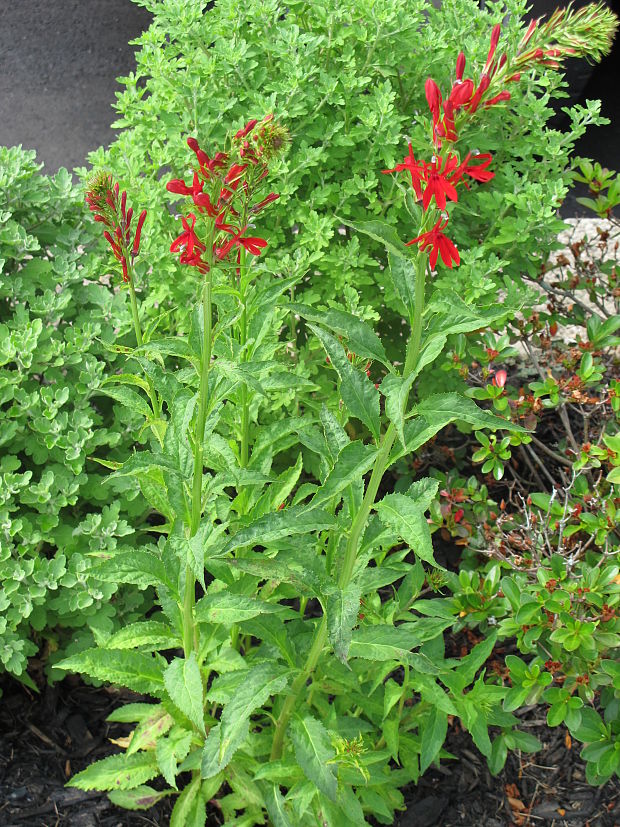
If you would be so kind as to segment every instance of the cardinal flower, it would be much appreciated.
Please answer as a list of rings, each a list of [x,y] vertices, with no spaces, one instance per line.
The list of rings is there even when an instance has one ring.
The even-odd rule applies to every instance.
[[[458,198],[456,189],[454,185],[459,176],[450,175],[458,168],[458,159],[450,154],[446,159],[444,164],[441,157],[435,158],[431,164],[424,164],[426,185],[423,195],[423,208],[427,209],[434,196],[438,208],[442,210],[446,209],[446,198],[456,202]]]
[[[208,271],[208,265],[202,259],[202,254],[206,248],[195,233],[195,227],[196,217],[193,213],[189,213],[187,217],[182,216],[182,223],[184,232],[173,241],[170,248],[170,252],[181,252],[180,263],[198,267],[199,271],[204,273]]]
[[[409,143],[409,155],[404,158],[403,163],[397,164],[395,168],[381,171],[385,174],[407,170],[411,173],[412,185],[418,200],[422,197],[421,181],[424,180],[425,170],[425,166],[424,162],[415,159],[411,143]]]
[[[425,251],[428,247],[432,247],[430,255],[430,265],[433,270],[435,268],[438,256],[441,255],[442,260],[448,268],[452,268],[454,262],[457,266],[460,262],[460,257],[455,244],[442,232],[448,222],[448,218],[440,218],[431,230],[422,234],[408,242],[406,246],[417,243],[422,251]]]

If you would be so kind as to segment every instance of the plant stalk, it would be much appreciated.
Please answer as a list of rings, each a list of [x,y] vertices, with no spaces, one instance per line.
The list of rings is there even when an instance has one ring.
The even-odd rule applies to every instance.
[[[210,269],[207,274],[202,294],[203,316],[203,335],[199,393],[199,407],[194,438],[194,459],[192,493],[192,506],[190,528],[190,539],[195,536],[199,528],[202,510],[203,443],[209,396],[208,383],[211,358],[212,326],[212,277]],[[189,656],[194,647],[194,628],[195,578],[191,565],[187,562],[186,569],[183,617],[183,642],[185,657]]]
[[[382,479],[389,464],[390,452],[396,437],[396,428],[390,424],[382,439],[362,504],[353,522],[346,549],[344,562],[338,580],[339,587],[343,589],[350,583],[357,555],[360,538],[373,505]],[[316,667],[327,639],[327,617],[323,615],[305,664],[303,668],[294,681],[279,714],[274,735],[270,760],[278,760],[282,755],[285,732],[291,715],[295,708],[298,697]],[[415,368],[419,359],[422,333],[424,305],[427,255],[419,251],[416,263],[415,304],[412,331],[402,375],[405,379]],[[409,400],[405,399],[404,407]]]

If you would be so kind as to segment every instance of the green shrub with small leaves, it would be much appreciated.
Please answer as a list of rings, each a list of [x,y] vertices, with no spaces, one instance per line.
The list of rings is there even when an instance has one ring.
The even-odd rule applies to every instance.
[[[0,158],[0,669],[32,684],[25,670],[28,659],[44,645],[50,665],[64,651],[80,650],[101,633],[110,631],[146,609],[145,594],[124,592],[119,601],[117,585],[99,581],[87,572],[89,555],[133,545],[145,512],[145,504],[133,488],[108,480],[106,472],[88,457],[94,452],[128,450],[128,431],[134,419],[102,395],[106,374],[117,355],[107,348],[128,328],[129,318],[123,294],[111,291],[101,257],[83,250],[93,242],[90,223],[84,220],[83,197],[64,168],[51,178],[40,174],[34,151],[1,147]]]

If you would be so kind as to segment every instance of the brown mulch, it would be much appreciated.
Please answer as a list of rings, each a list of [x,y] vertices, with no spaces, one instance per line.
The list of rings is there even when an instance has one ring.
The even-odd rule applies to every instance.
[[[12,681],[3,680],[4,693],[0,702],[0,827],[168,827],[172,801],[166,798],[148,812],[131,812],[114,807],[103,793],[87,792],[65,787],[67,779],[96,760],[118,750],[108,739],[126,736],[129,726],[106,723],[105,718],[118,704],[134,698],[128,693],[106,688],[93,688],[68,679],[35,695]],[[417,785],[404,790],[408,810],[396,818],[396,827],[620,827],[620,780],[616,778],[598,789],[587,785],[583,762],[579,759],[580,744],[570,741],[563,728],[548,729],[538,707],[523,716],[523,728],[540,738],[545,749],[533,755],[510,753],[505,770],[495,779],[488,771],[485,760],[473,745],[470,736],[456,724],[450,727],[446,749],[457,758],[427,772]]]

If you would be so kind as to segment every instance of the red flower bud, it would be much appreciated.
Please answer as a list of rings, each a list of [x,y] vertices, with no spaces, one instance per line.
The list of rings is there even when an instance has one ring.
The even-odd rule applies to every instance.
[[[439,113],[439,109],[442,102],[442,97],[438,86],[432,78],[427,78],[425,85],[425,91],[426,97],[430,111],[436,117]]]
[[[139,251],[141,237],[141,233],[144,222],[146,217],[147,212],[145,208],[141,213],[138,219],[133,245],[132,254],[134,256],[138,255]]]
[[[492,380],[493,385],[500,388],[504,388],[507,380],[507,372],[502,369],[496,372]]]
[[[462,80],[466,63],[466,59],[464,54],[461,50],[457,58],[456,67],[456,78],[459,82]]]

